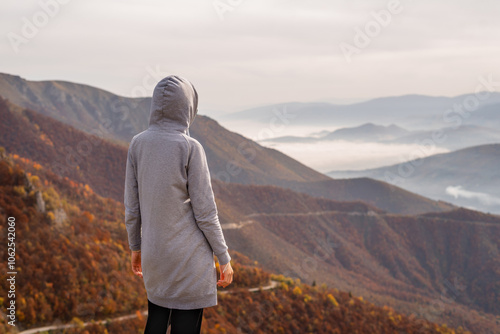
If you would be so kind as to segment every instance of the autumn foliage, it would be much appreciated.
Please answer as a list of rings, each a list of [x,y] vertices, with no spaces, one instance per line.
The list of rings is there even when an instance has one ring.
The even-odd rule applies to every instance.
[[[71,323],[76,327],[59,331],[66,333],[139,333],[144,329],[146,318],[139,311],[148,309],[142,281],[131,273],[125,228],[123,222],[123,206],[113,200],[99,197],[85,184],[59,178],[27,161],[8,157],[2,150],[0,162],[0,218],[4,223],[10,215],[16,218],[16,268],[18,272],[16,297],[19,328],[29,328],[56,323]],[[233,293],[219,294],[219,306],[205,309],[203,327],[204,333],[387,333],[464,333],[460,330],[453,331],[443,326],[401,315],[386,307],[378,307],[350,294],[323,286],[313,287],[283,276],[272,276],[261,269],[253,260],[232,251],[236,279],[231,287]],[[126,314],[136,315],[133,319],[83,326],[84,322],[110,319]],[[269,285],[270,277],[280,283],[275,289],[250,293],[246,288]],[[2,279],[0,303],[5,307],[6,281]],[[45,206],[44,211],[36,199],[36,191],[41,191]],[[19,165],[24,164],[32,170],[38,170],[39,175],[28,173]],[[2,244],[6,242],[6,225],[2,224]],[[3,318],[0,331],[8,331]],[[5,262],[1,263],[0,270],[6,273]],[[5,248],[0,248],[0,253],[5,259]]]

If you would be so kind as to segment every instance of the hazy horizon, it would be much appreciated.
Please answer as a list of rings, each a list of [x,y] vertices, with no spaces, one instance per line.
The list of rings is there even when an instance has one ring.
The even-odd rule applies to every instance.
[[[98,2],[94,0],[83,2],[64,0],[21,1],[0,4],[1,57],[0,72],[18,75],[29,80],[62,80],[90,85],[124,96],[149,96],[158,79],[169,74],[180,74],[194,83],[200,95],[200,109],[212,115],[241,110],[263,105],[294,101],[311,102],[359,101],[380,97],[414,94],[436,96],[456,96],[474,92],[478,76],[500,77],[497,64],[500,57],[500,47],[494,38],[500,31],[500,23],[495,20],[500,4],[491,0],[479,4],[464,0],[442,2],[398,0],[382,1],[335,1],[317,0],[306,2],[292,0],[254,1],[237,1],[220,8],[222,1],[173,1],[165,3],[158,0]]]

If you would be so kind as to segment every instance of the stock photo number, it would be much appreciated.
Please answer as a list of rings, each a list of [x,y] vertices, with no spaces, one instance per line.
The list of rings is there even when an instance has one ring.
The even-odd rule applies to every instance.
[[[16,317],[16,307],[15,303],[16,289],[16,273],[17,275],[15,264],[15,227],[16,221],[14,217],[8,217],[8,235],[7,239],[8,255],[8,261],[7,266],[8,270],[7,275],[8,286],[7,295],[10,300],[7,309],[7,318],[9,319],[8,324],[15,327]]]

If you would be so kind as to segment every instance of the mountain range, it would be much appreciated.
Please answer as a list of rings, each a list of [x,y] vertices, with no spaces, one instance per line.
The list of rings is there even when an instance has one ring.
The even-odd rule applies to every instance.
[[[221,221],[229,247],[256,261],[267,271],[298,278],[311,284],[321,283],[360,295],[378,305],[390,305],[403,312],[488,334],[498,325],[500,269],[498,243],[500,236],[500,217],[458,207],[418,195],[383,181],[365,177],[337,181],[317,172],[279,152],[262,146],[222,127],[214,120],[200,115],[196,118],[191,133],[205,146]],[[80,109],[63,103],[51,111],[52,97],[67,94],[66,100],[74,101],[68,86],[44,83],[45,87],[54,87],[48,96],[44,90],[29,89],[35,96],[27,100],[39,101],[43,108],[34,104],[28,107],[17,105],[15,98],[24,94],[0,89],[0,144],[13,154],[14,159],[33,175],[44,174],[54,185],[75,182],[85,191],[109,198],[114,210],[122,209],[124,170],[127,149],[126,140],[132,134],[119,129],[143,130],[147,123],[146,106],[136,110],[137,116],[116,118],[116,123],[104,133],[92,134],[94,128],[113,114],[107,103],[115,100],[112,94],[88,87],[89,97],[80,92]],[[81,234],[97,222],[90,219],[81,223]],[[105,216],[112,209],[105,204],[98,210]],[[116,237],[126,244],[123,232]],[[31,82],[25,82],[19,87],[31,87]],[[104,106],[99,108],[101,93]],[[77,196],[68,191],[66,196]]]
[[[377,180],[364,178],[348,180],[335,180],[304,165],[276,150],[264,147],[236,133],[226,130],[215,121],[199,114],[190,129],[191,135],[204,145],[212,177],[220,181],[248,184],[271,184],[316,196],[320,196],[336,200],[364,200],[385,210],[397,213],[419,213],[452,209],[452,205],[439,201],[433,201],[426,198]],[[118,153],[125,157],[127,144],[114,129],[123,128],[135,128],[132,119],[139,119],[139,116],[117,118],[130,125],[117,124],[112,128],[102,126],[97,119],[90,117],[86,110],[78,109],[66,113],[64,109],[73,107],[61,105],[59,111],[67,116],[52,117],[46,114],[45,108],[26,109],[14,104],[10,98],[0,91],[0,97],[8,98],[1,116],[6,118],[0,125],[3,129],[0,134],[4,139],[0,143],[10,151],[27,156],[23,151],[29,151],[43,159],[58,173],[82,181],[86,180],[94,189],[106,191],[102,196],[110,196],[121,201],[122,184],[115,183],[111,186],[109,181],[124,174],[124,166],[116,166],[118,160],[107,153],[111,151],[116,152],[116,146],[109,150],[102,138],[111,138],[114,144],[125,148]],[[100,166],[109,170],[96,172],[89,161],[98,151],[101,156],[100,161],[108,159],[113,167]],[[104,107],[93,115],[100,115],[100,120],[112,119],[114,112],[106,108],[106,102]],[[43,93],[32,99],[38,101],[49,99],[41,105],[49,105],[53,95],[65,95],[61,92],[47,96]],[[90,105],[96,95],[111,93],[99,93],[97,88],[89,88],[92,93],[89,102],[82,101],[81,105]],[[125,98],[109,96],[106,101],[122,99],[126,105],[133,103]],[[67,124],[72,124],[72,128],[66,129],[59,123],[54,123],[52,119],[57,119]],[[146,119],[145,109],[138,108],[134,112]],[[42,148],[35,145],[47,146],[51,153],[44,156]],[[145,129],[147,121],[142,120],[143,127],[138,127],[135,131],[139,132]],[[78,169],[72,168],[76,160],[83,160]],[[93,144],[86,148],[77,148],[87,141]],[[20,79],[25,83],[21,87],[30,87],[31,82]],[[75,134],[73,126],[86,132]],[[102,181],[91,182],[95,177],[102,177]],[[89,118],[92,125],[85,124]],[[61,128],[57,133],[52,128]],[[14,128],[16,135],[11,137]],[[414,205],[408,206],[410,200]],[[32,118],[40,118],[38,122]],[[51,141],[43,141],[47,137]],[[19,141],[16,136],[22,137]]]
[[[412,95],[378,98],[363,102],[346,105],[338,105],[327,103],[304,103],[298,102],[269,105],[227,114],[220,118],[225,121],[252,121],[267,124],[276,116],[276,112],[287,112],[295,125],[312,125],[326,127],[350,127],[359,125],[359,120],[385,125],[395,124],[412,130],[425,129],[433,129],[460,124],[471,124],[500,129],[500,122],[496,115],[500,105],[500,92],[484,92],[477,94],[467,94],[454,97],[435,97],[419,95]],[[474,102],[473,106],[469,107],[470,101]],[[461,113],[454,111],[461,109]]]
[[[500,142],[500,131],[489,127],[474,125],[461,125],[458,127],[449,126],[433,130],[407,130],[397,125],[393,124],[385,126],[372,123],[366,123],[358,126],[343,128],[332,131],[323,131],[318,134],[313,134],[309,136],[284,136],[264,139],[259,141],[264,144],[269,143],[288,143],[286,144],[301,143],[314,144],[320,142],[326,142],[340,140],[356,143],[370,143],[407,145],[412,144],[425,146],[430,142],[435,147],[445,148],[449,150],[456,150],[473,146]]]
[[[500,214],[500,172],[498,168],[500,164],[500,144],[489,144],[465,148],[448,153],[437,154],[427,157],[412,160],[407,162],[379,168],[356,171],[333,171],[328,173],[331,177],[342,178],[349,178],[366,177],[386,181],[427,197],[453,202],[454,204],[492,213]]]

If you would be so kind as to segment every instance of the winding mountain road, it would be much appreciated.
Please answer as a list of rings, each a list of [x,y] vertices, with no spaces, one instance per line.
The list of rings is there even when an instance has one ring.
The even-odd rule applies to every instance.
[[[386,214],[380,214],[374,211],[370,210],[366,212],[352,211],[326,210],[324,211],[319,211],[297,212],[286,212],[264,213],[255,213],[244,216],[247,218],[270,217],[298,217],[317,216],[329,214],[344,214],[352,216],[383,216]],[[247,219],[241,221],[237,223],[230,223],[221,225],[222,229],[239,229],[247,225],[255,223],[256,221],[251,219]]]
[[[41,327],[34,328],[26,330],[19,332],[19,334],[34,334],[51,330],[64,329],[75,327],[78,327],[79,325],[70,323],[70,324],[57,325],[53,325]],[[83,327],[88,326],[94,324],[105,324],[111,322],[121,321],[131,319],[138,317],[139,316],[135,313],[131,314],[108,319],[83,323]],[[271,280],[269,285],[264,286],[260,287],[248,288],[247,291],[252,292],[256,292],[262,290],[268,290],[273,289],[277,287],[279,283],[278,281]],[[219,290],[218,292],[223,294],[232,293],[237,293],[243,290],[229,290],[225,291]],[[141,312],[142,315],[147,316],[148,310]]]

